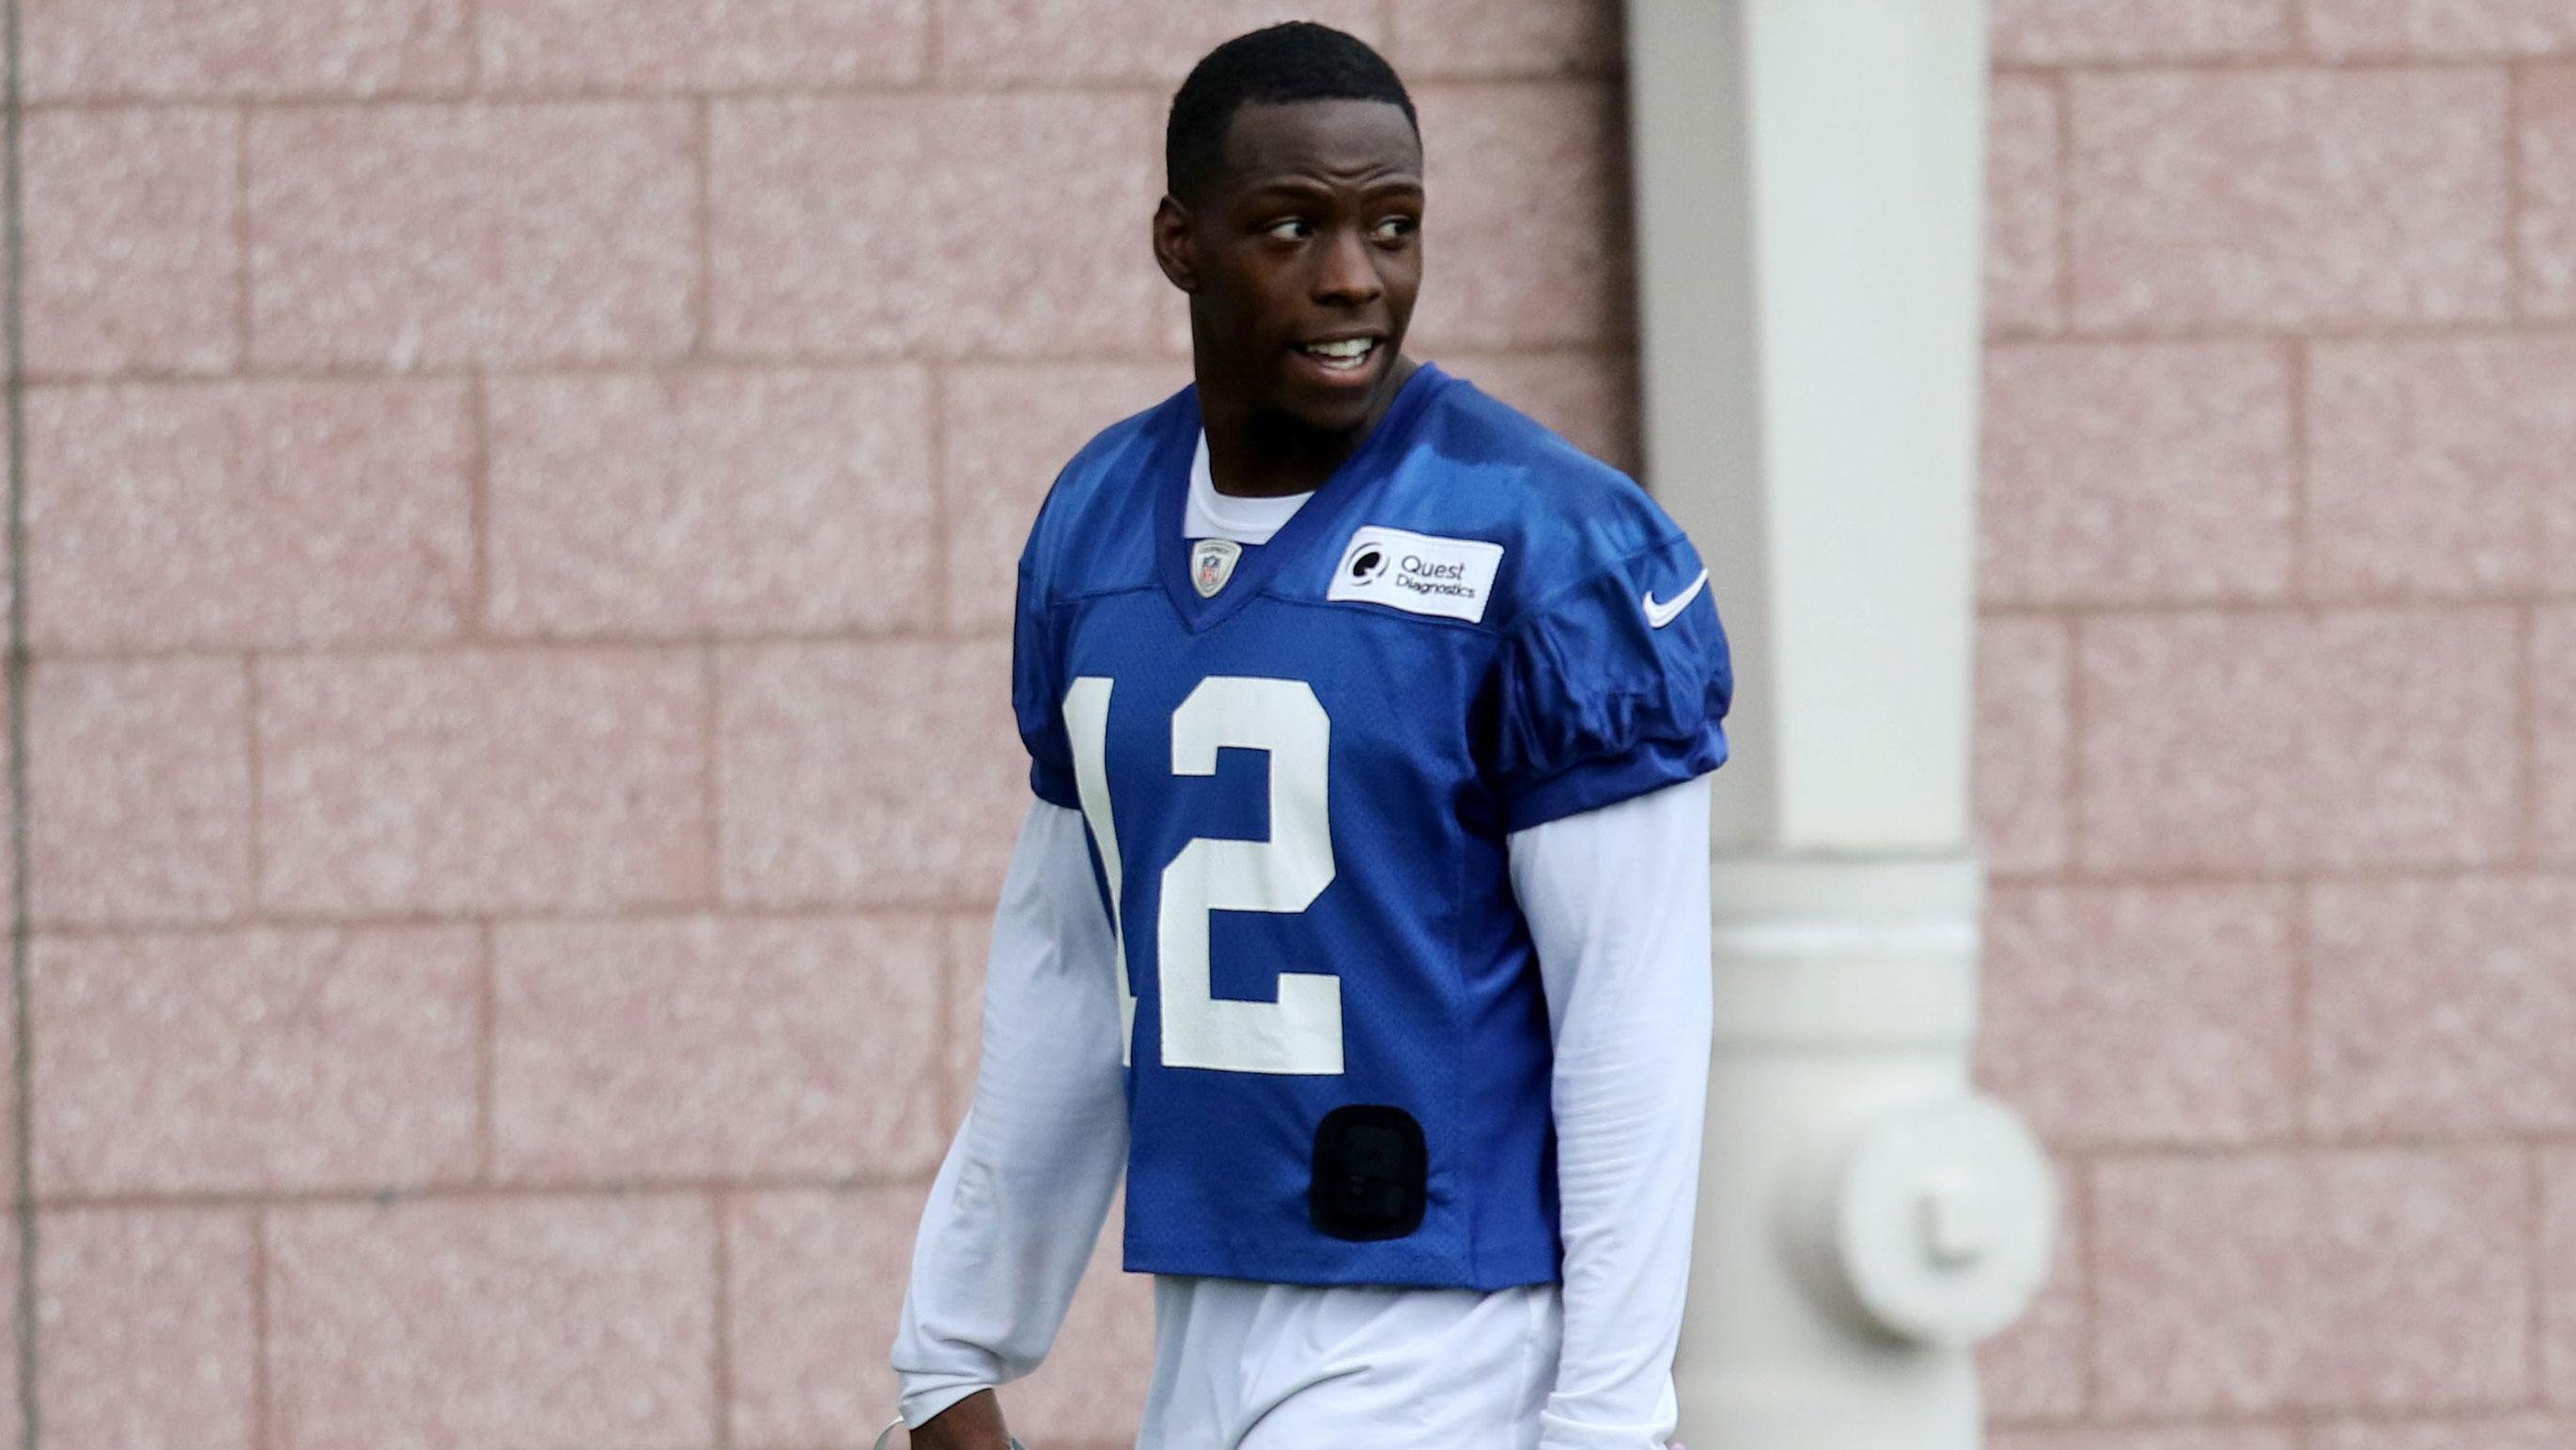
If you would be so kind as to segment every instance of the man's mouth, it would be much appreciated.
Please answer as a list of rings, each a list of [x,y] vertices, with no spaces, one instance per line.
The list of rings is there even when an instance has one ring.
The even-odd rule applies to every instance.
[[[1336,372],[1355,372],[1366,367],[1379,343],[1377,338],[1352,338],[1340,340],[1302,344],[1299,350],[1326,370]]]

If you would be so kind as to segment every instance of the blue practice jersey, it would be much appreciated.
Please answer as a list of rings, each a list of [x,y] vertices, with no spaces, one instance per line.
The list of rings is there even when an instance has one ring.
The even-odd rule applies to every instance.
[[[1068,464],[1043,505],[1019,567],[1013,699],[1039,797],[1084,812],[1124,960],[1132,1137],[1124,1237],[1127,1269],[1281,1282],[1500,1288],[1559,1276],[1547,1017],[1532,945],[1508,882],[1505,834],[1711,771],[1724,759],[1730,664],[1701,561],[1675,524],[1633,483],[1462,380],[1426,364],[1407,380],[1367,441],[1264,546],[1245,546],[1229,577],[1181,536],[1190,466],[1201,428],[1194,388],[1109,428]]]

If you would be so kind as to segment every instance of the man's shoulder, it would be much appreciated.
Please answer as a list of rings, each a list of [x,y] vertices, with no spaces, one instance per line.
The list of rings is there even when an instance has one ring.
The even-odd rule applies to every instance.
[[[1503,625],[1554,593],[1616,567],[1630,557],[1683,542],[1682,531],[1640,485],[1620,468],[1594,458],[1526,414],[1459,378],[1445,392],[1414,443],[1409,498],[1425,532],[1462,534],[1502,545],[1507,563],[1489,620]]]
[[[1124,467],[1131,469],[1142,463],[1142,455],[1152,447],[1162,426],[1187,405],[1193,389],[1186,385],[1145,408],[1125,416],[1096,431],[1072,456],[1061,471],[1057,487],[1093,480]]]
[[[1189,399],[1185,387],[1152,406],[1114,422],[1093,435],[1062,468],[1040,504],[1023,551],[1022,568],[1042,583],[1059,582],[1059,560],[1096,553],[1103,530],[1132,529],[1139,516],[1151,513],[1139,493],[1149,461]]]
[[[1050,513],[1076,512],[1089,507],[1102,492],[1128,493],[1159,441],[1187,405],[1191,389],[1184,387],[1149,407],[1118,420],[1099,430],[1065,463],[1040,510],[1041,521]]]

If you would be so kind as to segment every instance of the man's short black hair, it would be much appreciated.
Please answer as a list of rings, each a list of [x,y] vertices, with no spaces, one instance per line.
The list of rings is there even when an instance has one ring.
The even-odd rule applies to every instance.
[[[1219,45],[1198,62],[1175,94],[1167,121],[1165,153],[1167,191],[1186,203],[1198,198],[1221,167],[1227,130],[1234,113],[1244,105],[1344,99],[1386,102],[1399,106],[1419,137],[1419,122],[1411,99],[1391,66],[1365,42],[1340,30],[1312,22],[1292,21],[1244,34]]]

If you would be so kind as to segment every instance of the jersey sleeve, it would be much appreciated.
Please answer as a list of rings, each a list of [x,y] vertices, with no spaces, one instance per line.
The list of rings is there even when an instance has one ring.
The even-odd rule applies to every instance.
[[[1507,830],[1515,831],[1626,799],[1713,770],[1727,758],[1722,721],[1731,698],[1732,676],[1726,642],[1701,561],[1686,538],[1675,535],[1539,600],[1509,627],[1500,653],[1492,774]]]
[[[1029,779],[1037,798],[1075,811],[1080,809],[1069,739],[1061,709],[1063,687],[1052,619],[1036,566],[1037,541],[1034,537],[1021,559],[1017,575],[1012,657],[1012,703],[1018,731],[1031,759]]]

